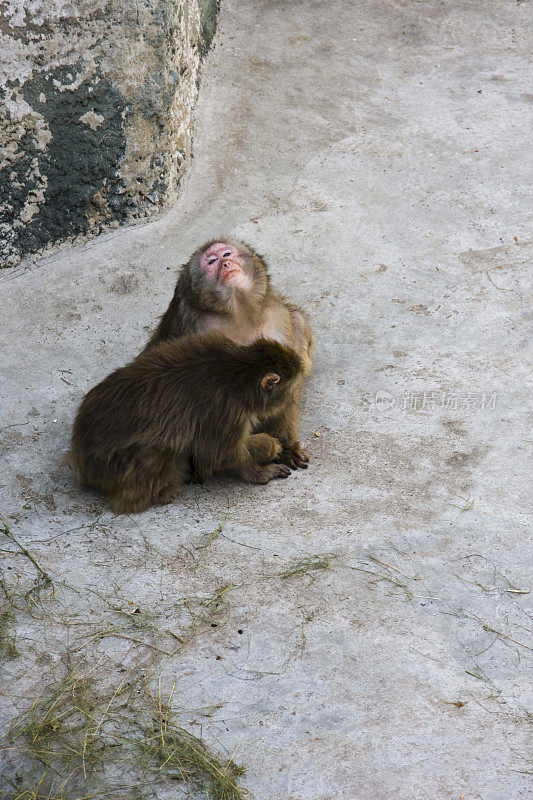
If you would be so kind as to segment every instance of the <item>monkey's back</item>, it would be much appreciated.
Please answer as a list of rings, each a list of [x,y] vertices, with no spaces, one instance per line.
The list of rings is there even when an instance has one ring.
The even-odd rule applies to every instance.
[[[197,337],[189,336],[159,344],[136,358],[129,364],[114,371],[88,393],[82,402],[74,423],[73,438],[74,445],[91,449],[123,447],[157,438],[160,444],[170,445],[177,436],[185,446],[189,444],[198,426],[206,426],[214,415],[220,425],[220,413],[228,411],[228,398],[223,385],[232,386],[227,377],[239,367],[235,352],[238,348],[222,337],[207,336]],[[237,418],[239,410],[233,403]]]

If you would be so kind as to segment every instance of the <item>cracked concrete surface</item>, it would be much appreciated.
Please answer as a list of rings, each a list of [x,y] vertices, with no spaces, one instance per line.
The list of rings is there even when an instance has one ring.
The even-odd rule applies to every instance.
[[[212,745],[247,766],[242,783],[257,800],[460,800],[525,799],[531,767],[527,746],[527,659],[531,649],[527,552],[528,476],[527,262],[531,255],[527,162],[531,124],[526,35],[532,12],[525,3],[472,0],[283,2],[224,1],[213,53],[208,58],[198,109],[192,170],[178,205],[160,221],[111,234],[2,274],[2,503],[4,520],[59,587],[38,623],[13,621],[23,655],[5,664],[2,702],[7,720],[28,705],[44,672],[62,669],[67,648],[80,644],[73,618],[90,621],[100,597],[140,608],[162,633],[177,624],[176,598],[206,596],[228,585],[223,620],[157,667],[166,687],[177,683],[171,705]],[[199,242],[221,232],[245,239],[266,256],[276,285],[309,311],[317,337],[317,356],[302,410],[301,435],[313,458],[309,470],[262,488],[221,477],[185,490],[177,503],[130,518],[114,518],[99,497],[79,491],[62,461],[76,407],[87,389],[138,352],[171,297],[177,269]],[[6,538],[0,561],[8,587],[31,585],[36,571]],[[109,658],[133,664],[143,646],[108,637],[94,647]],[[300,558],[329,553],[329,567],[283,577]]]

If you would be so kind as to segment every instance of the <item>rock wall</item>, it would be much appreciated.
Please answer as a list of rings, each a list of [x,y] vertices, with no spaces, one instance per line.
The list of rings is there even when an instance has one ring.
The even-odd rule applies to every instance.
[[[77,236],[88,237],[128,220],[145,216],[173,201],[190,154],[192,112],[197,94],[200,62],[214,35],[218,0],[4,0],[0,7],[0,266],[15,266],[24,255],[38,253],[50,246]]]

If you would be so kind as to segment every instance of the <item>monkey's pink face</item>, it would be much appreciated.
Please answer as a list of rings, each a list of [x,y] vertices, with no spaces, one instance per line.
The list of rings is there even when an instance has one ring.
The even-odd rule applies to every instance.
[[[202,253],[200,260],[200,267],[203,273],[208,277],[232,289],[237,288],[245,289],[249,287],[250,281],[243,261],[237,249],[232,245],[221,243],[215,243]]]

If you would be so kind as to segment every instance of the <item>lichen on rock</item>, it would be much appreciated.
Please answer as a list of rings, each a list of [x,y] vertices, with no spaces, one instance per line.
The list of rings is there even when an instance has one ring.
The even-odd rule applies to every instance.
[[[213,36],[218,0],[93,0],[58,0],[50,1],[6,0],[0,12],[0,266],[15,266],[23,256],[38,253],[62,241],[94,235],[111,225],[145,216],[166,206],[175,198],[178,185],[190,158],[192,115],[197,95],[200,62]]]

